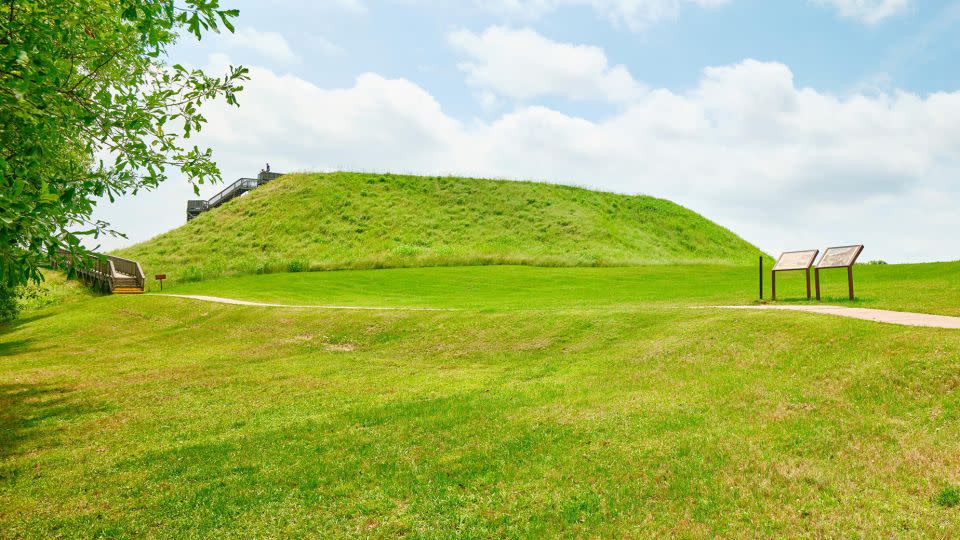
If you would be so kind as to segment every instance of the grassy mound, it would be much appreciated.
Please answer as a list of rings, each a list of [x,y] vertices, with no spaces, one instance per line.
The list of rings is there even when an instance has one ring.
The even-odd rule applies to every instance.
[[[608,266],[662,264],[734,264],[754,262],[760,251],[728,230],[672,202],[645,196],[627,196],[543,183],[351,173],[289,174],[217,209],[204,214],[184,226],[117,253],[141,261],[148,274],[161,271],[182,282],[228,275],[330,269],[505,264],[548,266]]]

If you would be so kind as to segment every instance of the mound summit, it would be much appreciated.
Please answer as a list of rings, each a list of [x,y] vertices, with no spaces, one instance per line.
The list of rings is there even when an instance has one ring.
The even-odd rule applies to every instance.
[[[289,174],[151,240],[115,252],[119,255],[140,260],[148,274],[165,271],[175,281],[192,281],[220,276],[285,271],[461,265],[513,264],[551,266],[619,266],[661,264],[750,264],[761,252],[730,231],[673,202],[646,196],[628,196],[544,183],[447,177],[429,177],[337,172]]]

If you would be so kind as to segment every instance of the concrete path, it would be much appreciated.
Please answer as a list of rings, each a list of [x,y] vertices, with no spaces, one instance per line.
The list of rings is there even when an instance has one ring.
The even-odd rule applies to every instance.
[[[701,306],[707,309],[775,310],[796,311],[823,314],[908,326],[954,329],[960,329],[960,317],[874,309],[823,305],[752,305],[748,306]],[[219,297],[213,296],[153,293],[148,296],[163,296],[226,304],[246,306],[304,309],[354,310],[377,311],[457,311],[452,308],[411,307],[385,307],[322,305],[295,305],[257,302]]]
[[[960,317],[956,317],[908,312],[904,312],[876,309],[821,305],[757,305],[755,306],[713,306],[722,309],[780,310],[797,311],[833,315],[899,325],[954,329],[960,329]]]
[[[160,296],[182,298],[202,301],[226,304],[246,306],[309,309],[350,310],[381,311],[455,311],[451,308],[409,307],[376,307],[354,306],[324,305],[294,305],[256,302],[212,296],[156,293],[151,293],[147,296]]]

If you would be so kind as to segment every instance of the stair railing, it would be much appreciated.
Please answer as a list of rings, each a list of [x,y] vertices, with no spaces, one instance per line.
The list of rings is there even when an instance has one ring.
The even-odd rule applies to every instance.
[[[91,267],[77,267],[76,271],[84,280],[95,284],[100,283],[106,284],[111,292],[115,287],[116,279],[122,274],[134,278],[139,289],[145,289],[145,277],[141,265],[136,261],[114,256],[104,256],[104,259],[97,258]],[[65,250],[59,250],[62,256],[69,257],[69,253]],[[67,265],[75,266],[74,261],[68,257]]]
[[[105,278],[109,289],[112,293],[115,287],[115,282],[114,282],[117,272],[112,259],[108,257],[105,262],[104,266],[105,266],[104,270],[106,270],[105,274]],[[98,261],[98,265],[103,263]]]
[[[142,268],[138,262],[131,260],[113,256],[108,256],[115,277],[117,271],[132,277],[136,279],[137,284],[141,289],[144,288],[145,278]]]

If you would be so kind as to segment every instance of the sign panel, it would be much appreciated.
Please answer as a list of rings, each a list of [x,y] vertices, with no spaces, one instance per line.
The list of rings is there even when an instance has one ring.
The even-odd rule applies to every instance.
[[[164,280],[166,279],[166,275],[164,274],[159,274],[155,275],[155,277],[156,280]]]
[[[801,270],[810,269],[820,250],[803,250],[805,251],[783,252],[773,268],[773,271]]]
[[[853,265],[862,251],[864,246],[862,245],[853,245],[851,246],[843,246],[827,248],[817,265],[817,268],[834,268],[849,267]]]

